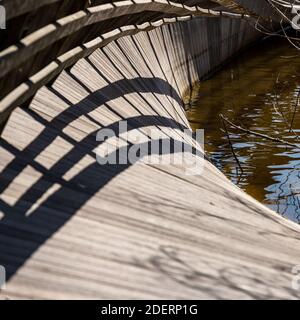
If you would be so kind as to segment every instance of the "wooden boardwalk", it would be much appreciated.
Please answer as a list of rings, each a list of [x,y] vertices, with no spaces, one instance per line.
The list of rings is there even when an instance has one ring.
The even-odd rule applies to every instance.
[[[196,299],[205,298],[299,298],[300,292],[292,288],[292,267],[300,263],[300,235],[298,226],[280,217],[237,188],[206,159],[202,175],[186,175],[186,167],[179,165],[155,165],[138,163],[131,165],[98,165],[95,153],[99,145],[95,138],[99,129],[117,129],[121,120],[128,120],[128,131],[139,131],[145,142],[149,142],[148,129],[155,129],[167,138],[182,141],[182,129],[190,128],[183,109],[183,96],[193,82],[213,71],[234,54],[258,37],[250,22],[256,16],[270,16],[273,12],[259,0],[229,1],[187,1],[185,5],[161,1],[125,1],[112,5],[103,1],[12,1],[6,1],[8,21],[18,22],[8,38],[1,39],[3,44],[0,62],[0,119],[3,129],[0,144],[1,189],[0,206],[0,265],[5,266],[8,278],[7,288],[0,293],[1,298],[69,298],[73,299],[142,298]],[[106,143],[116,146],[114,139]]]

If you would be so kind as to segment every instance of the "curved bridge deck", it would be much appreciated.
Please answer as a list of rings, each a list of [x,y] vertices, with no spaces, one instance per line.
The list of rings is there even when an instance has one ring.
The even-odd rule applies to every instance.
[[[164,1],[125,1],[112,4],[102,1],[12,0],[3,2],[7,9],[7,32],[11,36],[1,38],[0,69],[1,88],[0,115],[2,134],[0,142],[1,189],[0,208],[0,264],[6,268],[8,280],[6,288],[0,293],[3,298],[274,298],[298,298],[300,293],[292,288],[292,267],[300,262],[300,240],[299,227],[273,213],[236,187],[206,159],[202,175],[187,175],[185,166],[144,164],[99,166],[96,161],[95,151],[99,144],[96,140],[97,131],[102,128],[117,130],[121,120],[127,120],[128,132],[136,130],[143,134],[145,144],[149,141],[148,128],[155,129],[169,138],[195,144],[182,137],[183,129],[190,128],[183,107],[183,95],[192,84],[218,67],[234,54],[260,36],[252,25],[259,15],[265,22],[274,12],[260,0],[226,1],[190,1],[175,3]]]

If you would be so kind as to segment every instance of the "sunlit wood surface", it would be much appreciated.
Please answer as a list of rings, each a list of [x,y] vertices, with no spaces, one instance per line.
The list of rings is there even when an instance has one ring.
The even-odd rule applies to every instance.
[[[298,298],[300,293],[292,287],[292,267],[300,262],[300,240],[299,227],[273,213],[229,182],[224,175],[205,159],[201,175],[186,175],[185,165],[153,165],[137,163],[133,165],[100,165],[96,163],[97,133],[100,128],[116,129],[122,120],[128,120],[128,131],[138,130],[148,142],[147,129],[153,128],[174,140],[182,140],[182,130],[189,127],[184,111],[183,97],[193,82],[216,70],[220,65],[259,36],[249,21],[252,15],[270,16],[272,12],[261,0],[227,1],[213,1],[186,1],[186,7],[162,1],[125,1],[114,6],[104,1],[3,1],[7,8],[9,37],[1,39],[0,68],[1,87],[0,118],[2,129],[0,152],[1,179],[0,218],[0,262],[7,270],[8,283],[0,298],[76,299],[81,298],[168,298],[172,299],[229,298]]]

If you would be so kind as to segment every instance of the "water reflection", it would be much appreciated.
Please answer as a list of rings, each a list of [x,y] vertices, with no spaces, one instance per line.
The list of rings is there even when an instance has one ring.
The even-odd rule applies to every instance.
[[[187,113],[193,129],[205,128],[206,151],[212,160],[231,180],[257,199],[279,213],[295,221],[300,222],[300,138],[300,105],[293,122],[293,130],[289,131],[300,88],[300,57],[299,52],[284,40],[272,39],[259,44],[250,50],[225,68],[211,79],[195,85]],[[245,173],[240,177],[240,171],[231,151],[226,134],[222,129],[222,124],[218,114],[222,114],[232,122],[244,128],[285,140],[295,144],[299,144],[299,148],[292,148],[280,143],[250,135],[228,126],[231,141],[237,156]]]

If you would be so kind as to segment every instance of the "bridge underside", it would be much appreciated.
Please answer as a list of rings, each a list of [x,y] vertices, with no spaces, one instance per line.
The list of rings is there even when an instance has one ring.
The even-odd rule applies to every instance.
[[[300,294],[291,287],[291,266],[299,264],[300,244],[299,227],[273,213],[236,187],[208,161],[204,159],[204,169],[201,175],[186,175],[186,167],[179,165],[136,164],[132,165],[100,165],[96,163],[97,133],[102,128],[117,129],[121,120],[128,120],[128,132],[136,130],[144,136],[144,143],[149,141],[148,130],[152,128],[176,141],[194,144],[181,136],[183,129],[190,128],[183,107],[184,94],[194,82],[213,71],[233,55],[260,36],[252,26],[259,16],[266,20],[273,13],[263,1],[186,1],[185,6],[163,1],[128,1],[104,5],[104,1],[11,1],[3,1],[7,8],[9,38],[3,35],[0,68],[1,87],[0,118],[3,132],[0,142],[1,189],[0,208],[0,265],[5,266],[8,278],[6,289],[0,293],[1,298],[220,298],[297,298]],[[106,142],[116,149],[114,139]]]

